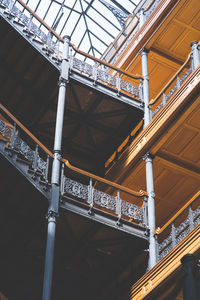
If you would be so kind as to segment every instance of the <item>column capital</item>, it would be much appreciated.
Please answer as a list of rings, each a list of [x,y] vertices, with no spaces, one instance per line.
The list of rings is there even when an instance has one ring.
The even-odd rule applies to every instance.
[[[151,153],[147,152],[143,157],[143,160],[148,161],[146,160],[152,161],[154,157]]]
[[[197,44],[198,44],[198,41],[194,41],[192,42],[191,43],[191,47],[192,47]]]
[[[148,49],[144,47],[145,48],[142,48],[140,52],[138,53],[142,55],[143,54],[148,54],[149,52],[149,50]]]
[[[66,79],[60,76],[58,83],[59,88],[60,87],[63,86],[66,86],[69,81],[69,80]]]
[[[72,37],[68,35],[64,35],[63,38],[63,40],[69,41],[70,43],[71,38]]]
[[[194,255],[192,254],[187,254],[185,255],[181,258],[181,262],[183,266],[184,264],[190,262],[188,263],[192,263],[194,259]]]
[[[56,218],[58,217],[58,213],[55,212],[51,210],[49,210],[46,216],[46,219],[48,219],[48,222],[55,222],[56,224]]]

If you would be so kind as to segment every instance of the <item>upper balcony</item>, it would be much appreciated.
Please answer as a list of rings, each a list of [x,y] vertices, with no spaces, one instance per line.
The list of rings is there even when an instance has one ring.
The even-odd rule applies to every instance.
[[[162,228],[158,233],[159,249],[159,257],[160,261],[155,268],[134,285],[132,291],[132,299],[157,299],[159,291],[158,285],[180,271],[180,259],[187,251],[198,255],[199,251],[198,241],[199,219],[199,203],[193,204],[198,198],[200,171],[200,153],[199,149],[200,139],[199,115],[200,111],[200,67],[199,63],[200,51],[198,42],[196,46],[198,62],[194,67],[195,54],[191,52],[191,42],[200,40],[200,28],[198,24],[200,13],[200,7],[197,1],[157,1],[157,5],[140,28],[135,27],[122,45],[118,44],[118,51],[112,53],[111,60],[115,61],[116,66],[122,67],[137,75],[142,73],[140,51],[145,47],[148,51],[150,101],[149,106],[152,112],[152,119],[149,125],[138,134],[134,130],[111,157],[107,162],[107,176],[130,188],[142,188],[146,187],[145,164],[142,159],[146,153],[150,153],[153,158],[155,192],[156,212],[156,225]],[[183,212],[183,208],[187,208],[187,202],[193,208]],[[196,222],[192,228],[193,216]],[[182,214],[177,220],[178,213]],[[194,226],[196,231],[191,233]],[[157,293],[153,293],[156,287]]]

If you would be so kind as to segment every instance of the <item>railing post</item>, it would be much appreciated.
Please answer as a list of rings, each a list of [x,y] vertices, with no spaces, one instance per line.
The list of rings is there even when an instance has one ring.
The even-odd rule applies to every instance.
[[[59,208],[60,188],[60,167],[62,134],[64,117],[64,112],[66,92],[66,86],[68,81],[69,67],[68,56],[69,58],[69,45],[70,39],[67,35],[64,38],[63,56],[62,61],[60,78],[59,83],[59,89],[57,109],[56,125],[55,129],[54,148],[54,156],[52,168],[51,187],[51,198],[47,216],[48,221],[47,236],[46,252],[45,261],[44,280],[43,289],[43,300],[51,300],[51,292],[53,271],[54,249],[55,236],[56,224],[56,219],[58,215]]]
[[[154,191],[153,170],[153,161],[152,156],[148,152],[144,157],[145,162],[146,166],[146,182],[148,197],[148,206],[147,208],[148,212],[148,216],[149,236],[149,269],[151,269],[157,262],[157,246],[156,239],[154,235],[155,229],[156,229],[155,220],[155,195]]]
[[[189,212],[188,216],[189,220],[189,226],[191,232],[194,228],[194,224],[193,213],[191,206],[189,206]]]
[[[172,227],[171,231],[172,237],[172,247],[173,249],[176,245],[176,231],[174,223],[172,223]]]
[[[183,299],[186,300],[196,300],[200,298],[197,298],[197,290],[195,285],[195,281],[192,268],[194,256],[191,254],[186,254],[186,255],[182,257],[181,261],[183,268],[184,273],[183,282]]]
[[[120,194],[120,190],[118,190],[117,193],[117,195],[115,199],[116,199],[116,213],[118,217],[117,223],[115,223],[119,226],[121,225],[120,222],[122,212],[121,211],[121,201]]]
[[[148,50],[144,48],[143,49],[140,53],[141,54],[142,66],[143,84],[143,92],[144,110],[144,127],[146,127],[149,123],[151,119],[151,117],[149,105],[149,84],[148,67]]]
[[[92,215],[93,213],[93,206],[94,202],[93,191],[94,190],[93,187],[93,182],[91,177],[90,180],[88,190],[88,202],[90,206],[90,208],[88,212],[89,215]]]
[[[198,42],[197,41],[193,41],[191,44],[193,59],[193,65],[194,69],[196,69],[200,63],[200,53],[197,46]]]

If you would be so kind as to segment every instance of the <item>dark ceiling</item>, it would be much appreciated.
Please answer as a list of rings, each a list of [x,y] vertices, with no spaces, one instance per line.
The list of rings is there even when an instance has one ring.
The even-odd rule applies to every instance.
[[[59,75],[57,69],[53,66],[12,28],[6,22],[1,20],[0,32],[2,41],[0,51],[0,77],[1,99],[2,104],[9,110],[31,131],[48,147],[52,150],[53,144],[55,123],[58,91],[58,84]],[[68,159],[75,165],[84,169],[89,170],[100,175],[104,175],[104,165],[107,159],[113,154],[116,149],[130,133],[143,117],[142,111],[119,101],[83,85],[76,81],[71,79],[68,85],[67,91],[65,116],[63,138],[63,156]]]

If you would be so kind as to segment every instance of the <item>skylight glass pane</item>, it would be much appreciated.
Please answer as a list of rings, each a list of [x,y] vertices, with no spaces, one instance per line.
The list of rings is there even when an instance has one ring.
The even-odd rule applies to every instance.
[[[82,50],[86,52],[90,50],[90,54],[100,57],[103,54],[107,47],[119,33],[122,28],[122,25],[114,14],[112,10],[113,7],[122,12],[125,16],[132,12],[140,1],[141,0],[125,0],[121,1],[113,0],[104,0],[110,7],[105,6],[100,0],[26,0],[26,4],[34,11],[50,26],[62,37],[65,35],[71,36],[71,41]],[[48,32],[43,25],[41,28],[46,34]],[[23,10],[23,8],[18,2],[16,6]],[[33,17],[34,23],[38,25],[38,21]]]

